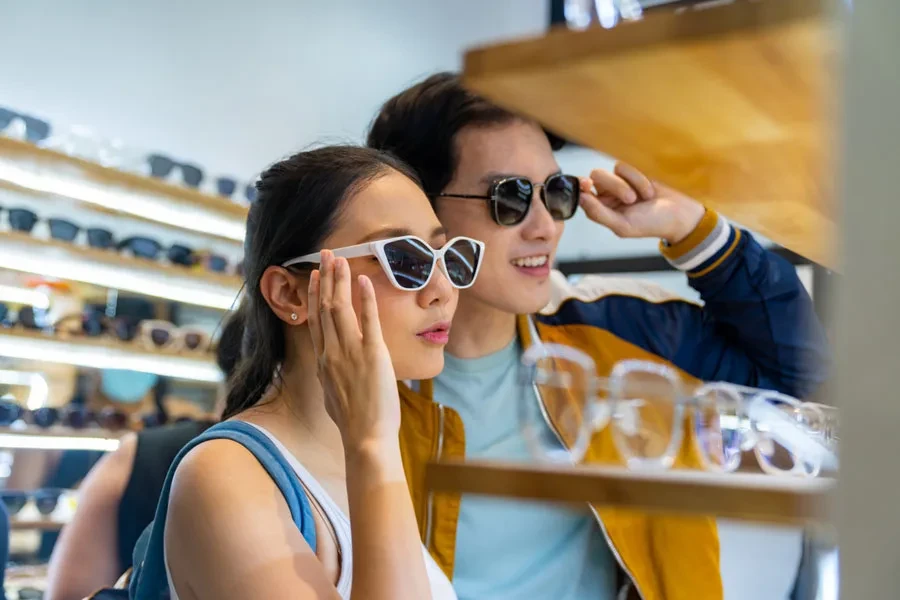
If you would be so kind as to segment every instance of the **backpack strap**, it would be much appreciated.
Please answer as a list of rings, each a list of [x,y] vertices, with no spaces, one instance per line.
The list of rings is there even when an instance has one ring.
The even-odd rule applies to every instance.
[[[253,454],[276,484],[287,502],[293,521],[314,553],[316,546],[315,526],[306,492],[293,469],[278,449],[266,435],[250,424],[239,421],[224,421],[213,426],[189,442],[178,454],[170,467],[161,493],[154,520],[135,545],[134,560],[135,569],[129,585],[132,600],[154,600],[168,596],[168,580],[166,575],[164,555],[164,533],[172,482],[178,464],[189,451],[203,442],[214,439],[229,439],[240,444]]]

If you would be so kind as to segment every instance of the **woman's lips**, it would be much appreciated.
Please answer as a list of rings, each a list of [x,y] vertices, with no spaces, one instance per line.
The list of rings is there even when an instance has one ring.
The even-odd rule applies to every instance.
[[[417,337],[429,343],[440,345],[444,345],[448,343],[449,339],[450,322],[441,322],[418,333]]]

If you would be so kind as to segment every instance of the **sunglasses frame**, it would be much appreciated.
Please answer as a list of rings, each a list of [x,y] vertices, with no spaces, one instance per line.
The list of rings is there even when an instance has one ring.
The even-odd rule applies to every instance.
[[[486,200],[489,204],[492,220],[497,224],[504,227],[511,227],[521,224],[527,217],[531,208],[535,189],[540,189],[540,199],[549,212],[546,193],[546,187],[552,178],[571,178],[575,180],[576,193],[574,210],[568,217],[553,220],[565,221],[575,217],[579,204],[578,197],[580,193],[580,180],[575,176],[562,173],[556,173],[547,177],[543,183],[535,183],[523,176],[504,177],[490,184],[488,195],[484,195],[449,193],[439,193],[432,197],[438,197]],[[532,188],[531,196],[532,200],[528,202],[524,211],[518,219],[510,223],[503,223],[499,216],[499,205],[508,204],[498,193],[500,186],[511,181],[522,180],[527,181]]]
[[[419,237],[411,235],[405,235],[356,245],[338,248],[332,250],[335,257],[356,258],[374,255],[394,287],[403,291],[419,291],[425,288],[430,282],[435,270],[435,264],[440,262],[440,266],[449,283],[457,289],[466,289],[472,286],[476,280],[483,262],[485,247],[484,242],[463,236],[458,236],[450,240],[439,249],[434,248]],[[385,245],[403,240],[412,240],[428,248],[432,254],[432,264],[428,277],[421,286],[414,288],[404,287],[399,284],[391,268],[384,249]],[[470,283],[463,286],[458,285],[453,282],[445,263],[444,256],[459,241],[472,242],[479,248],[478,260]],[[310,263],[319,264],[321,260],[321,252],[316,252],[286,261],[280,266],[287,268],[303,263]]]
[[[152,350],[178,351],[202,353],[207,351],[209,344],[209,335],[202,329],[191,327],[180,327],[163,320],[144,320],[139,323],[137,336],[145,347]],[[166,330],[169,334],[169,340],[161,345],[153,341],[152,334],[155,329]],[[201,339],[195,348],[188,347],[185,342],[186,335],[197,334]]]

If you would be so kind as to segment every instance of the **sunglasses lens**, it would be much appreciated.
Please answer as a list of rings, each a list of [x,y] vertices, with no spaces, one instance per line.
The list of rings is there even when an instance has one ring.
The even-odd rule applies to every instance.
[[[224,257],[216,255],[210,255],[207,260],[207,266],[210,271],[217,272],[221,273],[226,271],[227,267],[227,261]]]
[[[182,164],[181,166],[184,184],[194,188],[198,188],[203,178],[203,172],[197,166],[186,164]]]
[[[61,495],[61,491],[53,490],[43,490],[35,492],[34,497],[35,503],[38,510],[42,515],[50,515],[55,511],[58,504],[59,499]]]
[[[405,238],[384,245],[384,252],[391,271],[399,286],[404,289],[415,290],[423,288],[429,280],[434,264],[434,254],[432,249],[425,243],[413,238]]]
[[[32,415],[34,423],[38,426],[42,428],[50,427],[58,422],[59,418],[59,414],[57,409],[50,407],[43,407],[33,411]]]
[[[150,338],[153,343],[157,346],[162,346],[166,345],[169,341],[171,337],[170,333],[166,329],[160,328],[153,328],[150,333]]]
[[[154,240],[147,238],[133,238],[129,241],[128,246],[134,255],[143,258],[152,259],[156,259],[161,249],[160,244]]]
[[[87,237],[89,246],[96,248],[107,249],[114,245],[113,234],[108,230],[97,228],[91,228],[87,230]]]
[[[7,426],[18,420],[22,414],[22,408],[18,405],[12,402],[6,401],[0,401],[0,425]]]
[[[232,196],[235,190],[237,185],[235,179],[225,178],[218,178],[216,181],[217,190],[219,195],[228,197]]]
[[[25,493],[21,492],[2,492],[2,501],[10,515],[16,515],[24,507],[27,502],[27,497]]]
[[[193,251],[189,248],[185,246],[176,244],[170,247],[167,252],[167,257],[172,263],[184,266],[192,266],[194,263],[194,258]]]
[[[32,211],[25,209],[11,209],[8,216],[9,218],[10,227],[16,231],[31,232],[37,222],[37,215]]]
[[[123,413],[112,408],[104,408],[99,414],[97,418],[98,422],[103,428],[111,430],[119,430],[125,428],[128,423],[127,416]]]
[[[574,216],[578,206],[580,187],[579,181],[576,177],[568,175],[554,175],[548,179],[544,188],[544,200],[547,208],[554,220],[567,220]]]
[[[60,219],[49,219],[48,221],[51,237],[54,239],[71,242],[75,239],[79,231],[79,227],[68,221]]]
[[[756,437],[755,452],[763,470],[771,474],[790,473],[809,476],[817,475],[821,466],[814,455],[806,456],[795,454],[794,448],[803,448],[798,443],[797,437],[804,441],[805,435],[797,436],[797,432],[809,432],[813,429],[811,425],[815,419],[814,410],[797,402],[791,402],[774,396],[754,399],[749,405],[748,415]]]
[[[481,247],[473,241],[467,240],[457,240],[445,253],[443,258],[450,281],[455,287],[462,288],[471,286],[474,282],[478,266],[481,259]]]
[[[741,398],[724,390],[712,388],[699,395],[696,400],[695,424],[695,437],[699,444],[701,452],[710,469],[718,471],[732,471],[740,465],[741,459],[743,435],[743,415]]]
[[[494,188],[492,198],[496,219],[499,225],[510,226],[520,223],[527,215],[533,195],[533,184],[525,178],[509,178],[497,183]]]
[[[174,167],[174,162],[167,157],[159,155],[149,155],[147,159],[151,169],[151,175],[158,178],[167,177]]]
[[[63,422],[66,426],[78,429],[86,427],[90,422],[93,415],[90,411],[82,406],[73,405],[65,408],[63,415]]]
[[[198,349],[201,345],[203,340],[203,336],[198,333],[188,333],[184,335],[184,344],[188,349],[193,350]]]

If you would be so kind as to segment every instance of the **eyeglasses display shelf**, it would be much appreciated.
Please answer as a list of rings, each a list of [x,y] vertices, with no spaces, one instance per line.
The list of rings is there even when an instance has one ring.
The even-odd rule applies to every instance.
[[[645,471],[632,471],[617,467],[586,465],[572,466],[481,461],[455,461],[448,460],[429,463],[426,473],[426,485],[435,492],[453,492],[566,502],[588,502],[615,507],[645,511],[709,515],[751,521],[779,523],[804,523],[826,520],[832,492],[835,488],[835,480],[826,477],[808,478],[739,473],[723,474],[693,470]]]
[[[222,198],[206,195],[196,190],[174,185],[163,181],[107,167],[22,141],[0,137],[0,181],[29,190],[63,197],[88,205],[183,229],[238,242],[243,241],[247,211],[246,207]]]
[[[109,250],[102,250],[51,239],[46,241],[18,231],[0,232],[0,268],[75,281],[206,307],[229,310],[234,304],[241,286],[240,277],[183,267],[119,254]]]
[[[542,37],[471,50],[465,55],[464,81],[467,86],[509,110],[532,117],[559,136],[633,164],[651,177],[692,196],[740,224],[809,259],[832,268],[836,267],[836,211],[831,149],[835,147],[835,72],[840,65],[837,29],[827,10],[842,4],[825,0],[734,0],[730,2],[687,2],[646,11],[642,21],[624,21],[608,30],[597,26],[582,31],[554,30]]]

